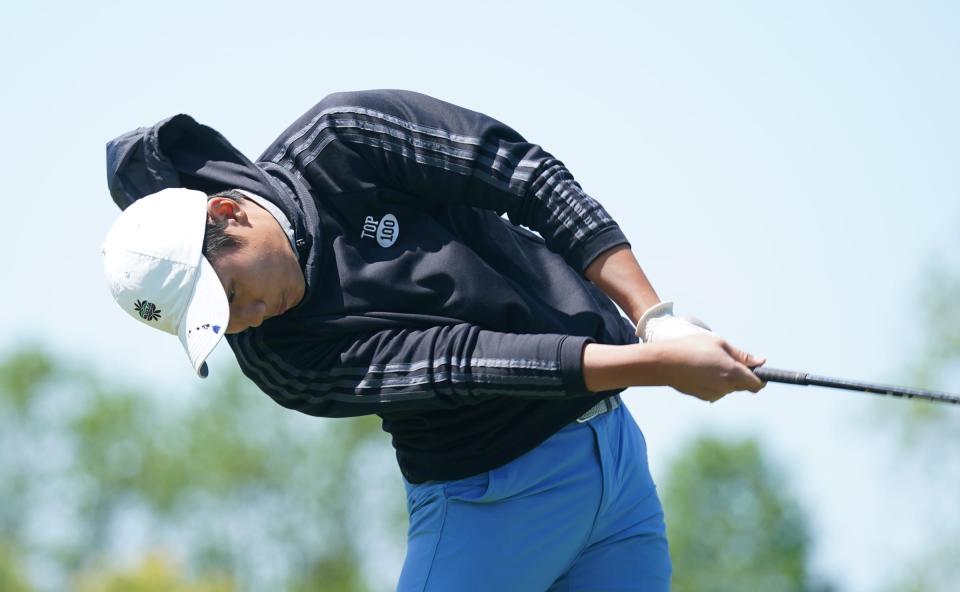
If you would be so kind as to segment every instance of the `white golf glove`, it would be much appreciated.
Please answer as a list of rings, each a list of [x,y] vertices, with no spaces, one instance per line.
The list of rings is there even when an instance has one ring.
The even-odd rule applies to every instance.
[[[693,317],[673,317],[673,302],[662,302],[652,307],[644,313],[637,323],[636,328],[636,335],[645,343],[660,341],[701,334],[712,334],[709,327],[701,321]]]

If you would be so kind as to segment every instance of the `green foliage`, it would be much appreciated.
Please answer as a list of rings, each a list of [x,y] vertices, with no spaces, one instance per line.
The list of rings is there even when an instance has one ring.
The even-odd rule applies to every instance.
[[[75,592],[233,592],[236,588],[229,578],[212,576],[203,577],[198,580],[188,580],[165,555],[153,553],[145,556],[141,564],[132,570],[113,570],[107,569],[79,576],[74,585]]]
[[[952,592],[958,589],[957,568],[957,560],[960,555],[960,544],[955,540],[939,540],[923,551],[923,557],[919,560],[905,561],[898,576],[882,589],[887,592]]]
[[[942,264],[928,269],[926,279],[919,296],[921,329],[923,336],[920,347],[910,356],[905,374],[911,376],[911,382],[929,388],[944,388],[950,378],[960,378],[960,274]],[[960,413],[956,407],[917,402],[897,411],[896,419],[902,429],[905,443],[916,447],[918,452],[930,446],[932,440],[939,440],[945,436],[952,445],[960,444],[960,429],[956,428]]]
[[[45,582],[60,581],[62,590],[70,580],[79,591],[152,590],[208,591],[273,589],[362,591],[372,587],[370,553],[360,551],[372,539],[399,554],[403,544],[403,488],[390,445],[376,418],[329,420],[301,415],[276,405],[236,372],[201,383],[204,390],[174,401],[85,372],[35,347],[10,353],[0,364],[0,444],[7,453],[0,455],[0,539],[0,579],[0,590],[28,590],[20,566],[28,558],[46,567]],[[135,551],[145,558],[134,571],[116,571],[117,552],[132,556],[120,526],[125,524],[145,533]],[[165,558],[149,554],[156,548],[175,548],[194,579],[188,580]],[[40,535],[26,526],[51,513],[58,519]]]
[[[674,567],[673,589],[679,592],[701,592],[739,590],[762,590],[766,592],[811,590],[812,586],[807,570],[810,537],[805,518],[796,502],[788,496],[784,480],[763,456],[754,441],[727,442],[718,438],[703,436],[686,446],[671,466],[662,489],[672,559]]]
[[[32,592],[33,590],[22,571],[19,559],[13,549],[9,546],[0,541],[0,591],[7,592]]]
[[[0,362],[0,397],[4,404],[9,406],[10,410],[19,414],[24,414],[29,407],[35,391],[52,377],[57,372],[52,359],[38,346],[27,346]]]
[[[358,592],[367,589],[359,571],[353,566],[349,557],[340,557],[332,556],[318,560],[302,573],[298,579],[292,583],[289,592],[313,592],[321,589],[325,592]]]
[[[921,402],[901,402],[896,405],[876,403],[877,415],[884,425],[893,427],[901,436],[901,454],[895,458],[895,469],[902,477],[926,484],[926,496],[914,501],[929,508],[930,515],[936,518],[923,525],[930,530],[928,544],[913,556],[900,558],[901,574],[885,589],[891,592],[953,592],[960,581],[960,513],[956,499],[960,486],[960,455],[952,453],[960,447],[960,407]],[[922,339],[919,347],[911,354],[903,372],[906,382],[922,387],[957,392],[960,382],[960,274],[955,266],[941,260],[932,262],[924,273],[924,280],[917,298]]]

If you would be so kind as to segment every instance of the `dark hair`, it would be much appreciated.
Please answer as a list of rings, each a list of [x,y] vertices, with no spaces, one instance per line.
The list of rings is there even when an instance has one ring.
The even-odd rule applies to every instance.
[[[240,237],[232,235],[227,232],[227,219],[207,217],[202,250],[202,254],[211,262],[215,261],[229,250],[244,245],[244,240]],[[209,195],[208,200],[217,197],[226,197],[241,203],[247,201],[245,196],[237,190],[228,190]]]

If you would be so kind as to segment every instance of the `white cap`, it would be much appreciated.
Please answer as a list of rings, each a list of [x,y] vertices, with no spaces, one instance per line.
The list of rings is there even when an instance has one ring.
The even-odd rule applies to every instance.
[[[208,374],[205,360],[223,337],[229,320],[229,304],[219,277],[202,253],[207,215],[207,196],[202,192],[181,188],[171,188],[143,197],[125,209],[111,227],[102,246],[106,278],[113,297],[128,314],[147,325],[178,336],[195,370],[201,378]]]

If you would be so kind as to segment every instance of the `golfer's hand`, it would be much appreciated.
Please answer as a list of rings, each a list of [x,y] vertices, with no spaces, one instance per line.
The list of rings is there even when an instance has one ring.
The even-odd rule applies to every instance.
[[[709,402],[715,402],[730,392],[744,390],[757,392],[766,385],[750,369],[764,364],[766,359],[745,352],[731,345],[724,340],[712,334],[704,334],[673,339],[648,345],[659,349],[657,355],[665,383],[681,392]]]

